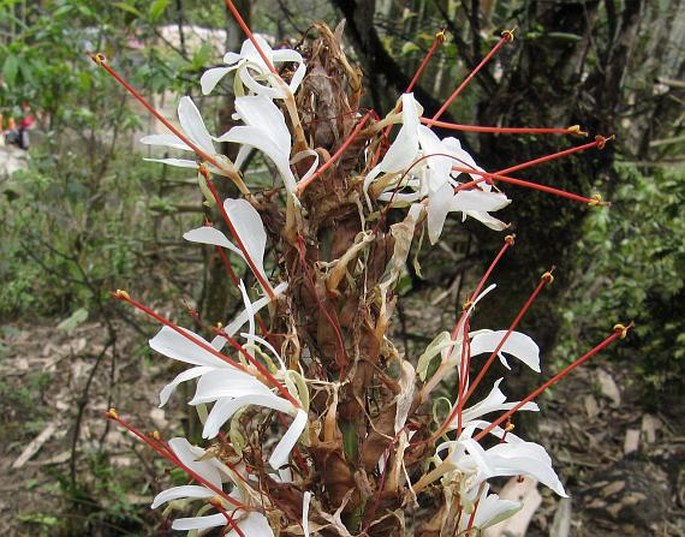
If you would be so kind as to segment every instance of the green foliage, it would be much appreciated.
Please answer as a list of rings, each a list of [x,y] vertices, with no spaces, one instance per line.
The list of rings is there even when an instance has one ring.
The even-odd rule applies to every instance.
[[[684,316],[683,298],[685,291],[685,213],[685,174],[679,169],[657,170],[645,174],[629,164],[617,164],[617,188],[611,196],[612,206],[594,211],[585,221],[582,240],[578,244],[576,277],[567,302],[572,308],[565,315],[567,337],[562,342],[562,349],[570,356],[576,355],[615,321],[633,321],[637,324],[628,341],[614,352],[632,365],[636,380],[644,381],[646,389],[673,387],[682,381],[685,370],[685,353],[683,349],[682,320]]]

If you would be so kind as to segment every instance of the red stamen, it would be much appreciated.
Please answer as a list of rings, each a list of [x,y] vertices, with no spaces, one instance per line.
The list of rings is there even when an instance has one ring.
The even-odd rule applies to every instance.
[[[239,527],[233,518],[223,507],[219,502],[210,499],[209,503],[219,511],[227,520],[229,526],[236,532],[239,537],[246,537],[243,531]]]
[[[152,114],[157,119],[170,131],[179,138],[204,161],[208,162],[228,176],[236,185],[244,196],[250,193],[240,177],[234,170],[226,168],[220,163],[213,156],[206,153],[170,122],[158,111],[134,88],[113,68],[106,63],[106,58],[103,53],[90,54],[91,59],[108,73]]]
[[[320,176],[340,158],[344,152],[351,144],[362,129],[364,125],[371,116],[371,112],[367,112],[362,118],[334,155],[308,178],[298,183],[295,188],[295,195],[300,195],[303,190],[316,179]]]
[[[435,114],[432,119],[437,120],[447,109],[453,101],[469,83],[473,78],[489,61],[507,41],[513,40],[513,31],[505,31],[495,46],[491,50],[449,97],[441,107]]]
[[[214,492],[229,503],[246,511],[251,511],[248,506],[231,497],[220,488],[210,482],[206,481],[203,477],[187,466],[168,448],[168,451],[160,448],[158,444],[159,440],[153,440],[122,419],[114,409],[110,409],[106,414],[106,417],[114,421],[128,430],[159,454],[184,471],[191,478]]]
[[[224,266],[231,281],[235,287],[239,287],[239,279],[235,273],[229,260],[223,248],[219,246],[215,246],[215,250],[221,259]]]
[[[404,93],[410,93],[418,81],[423,72],[426,68],[431,58],[434,54],[439,46],[445,41],[445,28],[436,33],[433,43],[424,57],[420,65]]]
[[[456,191],[463,190],[474,186],[482,182],[489,182],[493,180],[499,181],[541,191],[550,194],[595,206],[596,205],[607,205],[598,194],[590,198],[552,187],[495,173],[484,172],[468,167],[453,166],[452,170],[467,174],[479,175],[483,178],[460,185],[454,189]]]
[[[473,132],[507,134],[569,134],[577,136],[587,136],[587,132],[580,130],[580,126],[576,125],[566,128],[541,128],[519,127],[501,127],[489,126],[467,125],[449,122],[439,121],[421,116],[420,120],[422,123],[431,127],[438,127],[444,129],[454,130],[466,132]]]
[[[607,138],[600,135],[595,137],[595,141],[548,155],[497,171],[496,174],[506,174],[553,160],[560,158],[595,147],[602,149],[608,141],[614,140],[614,136]]]
[[[258,42],[255,38],[251,30],[242,17],[238,9],[233,4],[232,0],[226,0],[226,5],[231,12],[236,21],[253,45],[268,68],[272,73],[280,78],[280,75],[262,49]]]
[[[575,369],[600,352],[618,339],[622,339],[626,337],[627,333],[635,324],[631,322],[626,326],[619,324],[615,325],[613,334],[601,342],[587,353],[576,360],[569,365],[527,396],[516,405],[494,421],[487,427],[473,437],[474,440],[479,441],[488,434],[496,427],[508,419],[521,408],[526,404],[537,397],[548,388],[556,383]]]

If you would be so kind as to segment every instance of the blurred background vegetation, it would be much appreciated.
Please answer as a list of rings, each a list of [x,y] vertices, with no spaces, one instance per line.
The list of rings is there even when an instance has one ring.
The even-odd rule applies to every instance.
[[[503,50],[450,109],[447,120],[486,125],[519,126],[581,126],[592,134],[618,135],[605,149],[550,163],[519,175],[576,192],[602,194],[612,208],[592,209],[514,187],[504,189],[514,201],[505,216],[517,236],[517,245],[492,278],[500,287],[497,300],[485,304],[479,317],[491,328],[505,327],[548,266],[557,265],[556,282],[523,326],[560,365],[591,346],[618,321],[635,320],[637,329],[611,357],[631,372],[644,404],[677,414],[685,370],[684,292],[685,244],[685,135],[685,10],[682,0],[601,0],[543,2],[532,0],[264,0],[237,2],[254,30],[295,46],[312,22],[323,20],[333,26],[345,17],[345,50],[365,70],[366,105],[386,114],[406,85],[441,27],[449,34],[414,92],[430,114],[495,43],[502,29],[516,28],[516,41]],[[69,332],[87,319],[101,324],[105,336],[89,367],[88,383],[117,359],[126,361],[115,344],[123,331],[150,333],[107,299],[112,288],[128,288],[150,303],[175,305],[188,298],[212,321],[227,318],[236,298],[217,279],[214,259],[180,242],[181,233],[205,217],[193,176],[141,160],[150,153],[136,139],[159,128],[125,92],[93,65],[86,53],[103,51],[128,80],[173,119],[179,95],[193,95],[213,133],[222,133],[230,115],[230,91],[208,98],[200,96],[198,79],[204,69],[219,64],[226,48],[236,50],[243,39],[220,1],[0,0],[0,114],[20,118],[26,102],[37,119],[26,168],[0,178],[0,281],[0,320],[3,340],[17,326],[58,323]],[[409,273],[402,288],[397,333],[407,353],[418,353],[459,312],[466,293],[501,243],[501,235],[457,221],[449,223],[439,247],[419,253],[423,274]],[[33,514],[25,521],[44,534],[144,534],[145,522],[126,496],[126,480],[113,480],[104,445],[96,449],[79,445],[80,422],[92,410],[87,387],[75,405],[70,468],[56,479],[69,501],[80,506],[82,516],[73,524]],[[567,147],[568,138],[469,134],[461,139],[485,168],[495,170]],[[51,379],[36,375],[23,399],[2,380],[3,405],[32,407]],[[96,486],[118,498],[103,511]],[[36,434],[39,425],[14,437],[15,446]],[[7,346],[1,346],[2,368],[11,368]],[[109,401],[123,388],[108,385]],[[82,476],[96,474],[96,483]]]

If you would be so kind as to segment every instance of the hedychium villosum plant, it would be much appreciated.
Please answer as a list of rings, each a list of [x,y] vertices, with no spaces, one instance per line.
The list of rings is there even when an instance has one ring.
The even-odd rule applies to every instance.
[[[195,153],[194,158],[164,158],[161,163],[195,169],[207,204],[213,205],[229,233],[207,223],[183,235],[188,241],[214,246],[222,256],[236,256],[250,268],[256,283],[248,287],[226,266],[244,301],[244,310],[236,318],[196,333],[165,318],[120,290],[113,295],[160,322],[162,327],[150,341],[152,350],[189,366],[160,391],[163,406],[182,382],[197,384],[189,405],[197,408],[207,445],[199,448],[184,438],[163,439],[159,433],[142,433],[112,409],[107,415],[188,474],[189,484],[159,492],[151,506],[186,512],[174,515],[173,528],[195,535],[209,530],[234,537],[299,536],[476,536],[485,528],[514,514],[522,505],[491,492],[489,479],[505,476],[529,475],[562,496],[567,495],[544,447],[514,435],[512,421],[518,411],[537,411],[536,396],[626,333],[630,326],[616,325],[606,339],[519,401],[508,401],[497,380],[484,398],[474,402],[474,392],[496,360],[507,369],[513,358],[540,373],[539,348],[530,337],[515,330],[537,296],[553,279],[551,271],[542,275],[534,291],[506,330],[470,330],[476,304],[496,288],[488,279],[499,259],[514,245],[514,236],[504,236],[502,247],[471,293],[453,329],[438,334],[420,356],[403,356],[389,337],[397,286],[413,247],[426,235],[431,245],[438,241],[449,212],[473,219],[498,232],[508,226],[491,214],[511,203],[501,186],[514,183],[590,205],[603,204],[598,196],[586,197],[511,177],[516,171],[579,151],[605,146],[605,138],[490,173],[452,137],[439,138],[432,128],[494,132],[587,136],[578,128],[510,128],[469,126],[440,122],[440,117],[477,71],[514,35],[507,31],[471,75],[461,84],[433,117],[426,117],[411,90],[444,34],[440,33],[406,92],[385,117],[358,108],[363,86],[359,70],[346,59],[336,34],[321,24],[301,50],[275,49],[250,31],[230,1],[226,3],[247,36],[239,53],[228,52],[224,66],[207,70],[199,82],[206,95],[230,72],[234,77],[235,117],[241,123],[217,137],[209,133],[191,97],[182,97],[178,109],[180,128],[163,118],[97,53],[92,58],[167,126],[169,134],[146,136],[142,142]],[[272,189],[256,191],[241,170],[250,152],[259,150],[273,165],[278,176]],[[449,380],[455,386],[442,419],[434,408],[439,387]],[[222,200],[215,184],[228,180],[234,182],[242,197]],[[219,142],[238,148],[234,162],[218,152]],[[385,217],[392,208],[395,224]]]

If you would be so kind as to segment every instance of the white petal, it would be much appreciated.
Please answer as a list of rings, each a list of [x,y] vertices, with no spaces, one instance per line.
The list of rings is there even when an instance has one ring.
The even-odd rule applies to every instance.
[[[218,433],[220,429],[232,416],[237,411],[241,408],[248,405],[256,405],[274,409],[283,412],[287,412],[291,411],[293,407],[290,402],[273,394],[264,394],[260,395],[249,395],[232,399],[221,399],[216,402],[212,408],[208,416],[203,429],[203,438],[214,438]]]
[[[521,361],[536,372],[540,373],[540,363],[539,348],[535,342],[527,335],[514,331],[507,338],[499,352],[510,354]],[[483,353],[492,353],[500,343],[506,334],[506,330],[493,331],[489,330],[480,330],[472,333],[471,348],[471,356],[475,356]]]
[[[261,218],[255,208],[246,199],[235,199],[227,198],[224,202],[224,208],[229,217],[236,233],[242,242],[245,249],[245,254],[249,256],[252,262],[263,278],[267,280],[263,265],[267,236]]]
[[[283,437],[279,442],[273,452],[269,460],[270,464],[275,470],[286,464],[291,451],[302,433],[307,423],[308,416],[304,410],[299,409],[291,425],[288,429]]]
[[[183,486],[177,486],[163,491],[154,498],[151,508],[154,509],[165,503],[182,498],[198,498],[202,499],[206,498],[210,498],[216,495],[216,493],[206,487],[197,485],[187,485]]]
[[[177,375],[172,382],[168,383],[160,392],[160,407],[164,406],[168,401],[169,398],[179,384],[203,375],[211,371],[216,371],[216,368],[205,366],[197,366],[184,371]]]
[[[281,176],[288,191],[291,193],[295,186],[295,178],[289,166],[289,147],[287,153],[283,148],[279,147],[273,139],[265,135],[263,130],[255,127],[247,126],[238,126],[233,128],[225,134],[218,138],[217,141],[243,144],[256,148],[266,154],[275,164]]]
[[[229,523],[223,514],[219,513],[213,515],[176,519],[172,524],[172,529],[177,530],[197,530],[206,529],[214,527],[225,526]]]
[[[180,123],[183,130],[190,140],[206,153],[212,155],[216,152],[211,137],[197,108],[190,97],[185,96],[180,99],[178,110],[178,114]]]
[[[221,369],[223,370],[214,370],[211,375],[205,375],[201,377],[198,383],[195,395],[189,404],[194,405],[215,401],[224,398],[236,398],[251,395],[258,395],[271,396],[272,392],[261,382],[254,377],[246,373],[235,370]]]
[[[509,410],[518,404],[520,401],[506,402],[506,398],[499,388],[502,378],[500,378],[494,384],[493,388],[485,399],[464,410],[461,418],[463,423],[468,422],[492,412]],[[521,411],[540,411],[536,403],[528,402],[519,409]],[[453,424],[456,429],[456,419]]]
[[[419,145],[418,131],[419,119],[417,106],[412,94],[402,94],[402,120],[403,124],[396,138],[386,153],[381,163],[381,171],[388,173],[393,173],[401,171],[409,165],[417,156]]]
[[[205,366],[209,366],[215,368],[227,368],[231,366],[218,357],[213,354],[170,327],[164,326],[149,342],[149,346],[154,350],[170,358],[194,365]],[[205,343],[209,346],[209,343],[200,336],[191,331],[181,327],[180,330],[196,340]]]
[[[189,231],[184,234],[183,238],[191,242],[220,246],[229,249],[244,259],[243,253],[232,243],[228,239],[223,232],[211,226],[203,226]]]
[[[251,512],[245,519],[238,521],[238,526],[245,537],[274,537],[273,531],[269,525],[268,521],[264,515],[256,512]],[[232,530],[226,534],[226,537],[239,537],[238,531]]]
[[[493,192],[485,192],[478,190],[461,190],[455,194],[451,201],[450,211],[460,211],[464,212],[473,210],[483,212],[496,211],[505,207],[511,203],[511,200],[507,198],[505,194]]]
[[[220,473],[213,459],[205,460],[198,460],[205,455],[205,450],[196,446],[192,446],[185,438],[177,437],[169,440],[168,445],[181,462],[187,467],[201,477],[207,482],[218,488],[222,488],[222,483]]]
[[[248,96],[235,98],[235,107],[238,114],[246,125],[258,128],[268,137],[273,140],[281,152],[289,156],[291,147],[291,136],[286,124],[284,116],[280,109],[269,99],[263,96]]]
[[[220,67],[216,68],[209,69],[202,74],[200,81],[203,95],[209,94],[215,88],[218,83],[232,68],[228,67]]]
[[[509,476],[523,474],[531,476],[547,486],[563,497],[567,496],[557,475],[552,468],[550,457],[541,445],[531,442],[522,442],[513,444],[507,443],[498,444],[487,450],[488,461],[494,468],[494,475],[501,476]]]
[[[429,194],[429,203],[427,209],[427,225],[430,243],[435,244],[441,235],[445,220],[450,208],[451,199],[453,195],[453,187],[448,183],[446,183],[435,192]]]
[[[197,169],[198,165],[198,162],[193,160],[173,158],[144,158],[143,160],[150,162],[156,162],[176,167],[189,168]]]
[[[305,491],[303,495],[303,508],[302,525],[304,537],[310,537],[309,526],[309,513],[312,494],[310,491]]]
[[[155,135],[147,135],[140,139],[140,143],[148,145],[157,145],[190,151],[191,149],[185,142],[175,135],[171,134],[157,134]]]

